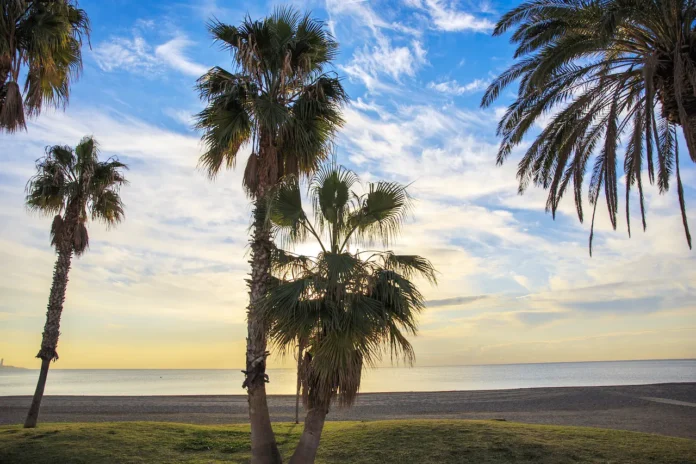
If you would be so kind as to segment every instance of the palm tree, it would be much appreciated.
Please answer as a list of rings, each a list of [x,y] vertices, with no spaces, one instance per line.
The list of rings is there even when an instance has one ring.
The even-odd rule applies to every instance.
[[[69,0],[0,0],[0,131],[14,132],[25,127],[26,116],[37,116],[45,103],[59,108],[67,104],[71,82],[78,77],[82,67],[81,45],[83,37],[89,38],[89,21],[85,12],[77,7],[76,2]],[[24,79],[23,92],[20,83],[20,78]]]
[[[589,201],[593,205],[590,251],[591,255],[594,219],[600,191],[604,190],[610,220],[615,230],[619,206],[617,164],[622,150],[626,185],[625,209],[629,237],[631,232],[629,206],[631,188],[637,186],[643,229],[646,228],[642,173],[646,165],[650,184],[657,180],[660,193],[667,192],[674,173],[687,244],[691,247],[680,168],[677,126],[681,127],[691,159],[696,160],[696,2],[683,0],[533,0],[516,7],[502,17],[495,28],[494,35],[500,35],[516,26],[511,41],[517,45],[516,62],[492,83],[482,99],[482,107],[491,105],[506,86],[519,79],[518,95],[499,122],[498,135],[503,136],[496,161],[501,164],[538,119],[549,112],[557,112],[525,153],[518,166],[519,192],[523,192],[531,182],[549,191],[546,209],[554,215],[561,199],[570,185],[573,192],[579,221],[583,221],[582,196],[584,176],[593,153],[597,152],[589,187]],[[621,148],[621,137],[625,134],[625,149]]]
[[[258,303],[266,292],[270,276],[270,257],[273,247],[264,209],[267,192],[286,175],[305,175],[313,172],[330,151],[332,138],[342,123],[340,107],[347,98],[338,77],[325,71],[337,53],[338,45],[320,22],[289,8],[278,8],[268,18],[254,22],[248,17],[237,27],[213,21],[209,26],[214,39],[233,55],[234,73],[216,66],[198,80],[198,89],[207,106],[197,117],[197,128],[203,130],[202,139],[207,149],[200,159],[200,164],[212,178],[223,168],[233,167],[242,146],[251,146],[251,152],[245,168],[243,185],[254,203],[252,235],[250,243],[252,268],[249,283],[248,331],[244,388],[248,390],[249,412],[251,425],[252,463],[275,463],[281,460],[271,426],[266,397],[267,328],[258,315]]]
[[[57,348],[61,318],[68,280],[68,275],[73,254],[79,257],[87,250],[89,243],[87,224],[89,220],[99,220],[110,226],[120,222],[124,216],[123,204],[119,195],[119,187],[126,183],[122,170],[128,167],[115,158],[99,161],[97,142],[91,137],[84,137],[73,151],[72,147],[58,145],[47,147],[45,156],[36,162],[37,173],[27,184],[26,206],[31,210],[54,216],[51,228],[51,243],[57,254],[41,346],[37,355],[42,361],[39,379],[24,427],[33,429],[37,422],[50,362],[58,359]]]
[[[421,257],[376,250],[350,252],[351,245],[369,245],[377,239],[386,246],[399,231],[410,206],[410,199],[405,187],[391,182],[370,183],[364,195],[353,192],[353,186],[359,181],[354,172],[328,164],[312,178],[309,190],[315,213],[313,222],[303,210],[299,185],[295,179],[290,179],[277,188],[269,208],[269,216],[277,233],[288,243],[297,243],[311,235],[321,251],[317,257],[297,255],[281,250],[275,250],[273,260],[276,283],[267,294],[264,309],[270,328],[270,339],[282,350],[294,350],[298,340],[302,351],[300,368],[304,403],[308,410],[301,438],[290,463],[313,463],[332,399],[344,406],[353,405],[359,388],[363,366],[375,364],[385,352],[391,352],[392,360],[402,355],[406,362],[412,362],[415,354],[405,334],[416,334],[416,316],[424,307],[423,297],[412,280],[418,275],[433,283],[437,282],[431,262]]]

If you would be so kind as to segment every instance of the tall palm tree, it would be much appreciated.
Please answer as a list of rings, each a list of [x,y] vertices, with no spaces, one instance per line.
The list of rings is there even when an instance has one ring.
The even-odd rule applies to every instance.
[[[503,137],[496,161],[501,164],[538,119],[549,112],[558,111],[527,150],[518,167],[520,194],[531,182],[548,190],[547,210],[554,214],[569,185],[573,191],[578,217],[583,220],[582,195],[584,176],[593,153],[597,152],[589,188],[589,201],[593,205],[590,251],[591,255],[594,219],[599,196],[603,189],[610,219],[615,230],[619,205],[617,164],[622,151],[626,185],[625,209],[629,237],[631,232],[629,206],[631,188],[637,186],[643,229],[646,228],[642,173],[646,165],[650,184],[656,180],[661,193],[667,192],[674,174],[687,243],[691,247],[680,167],[677,126],[681,127],[691,160],[696,161],[696,2],[688,0],[532,0],[517,7],[501,17],[493,34],[500,35],[515,27],[511,41],[517,45],[516,62],[492,83],[482,99],[482,106],[491,106],[505,87],[519,79],[518,95],[500,121],[497,133]],[[625,150],[619,144],[625,134]]]
[[[342,405],[353,405],[359,388],[363,366],[375,364],[385,352],[391,352],[392,359],[401,355],[410,363],[415,355],[406,335],[417,333],[416,315],[424,308],[424,300],[412,279],[418,275],[435,284],[435,272],[430,262],[422,257],[375,250],[350,252],[351,244],[368,246],[376,240],[386,245],[399,231],[411,203],[404,185],[388,182],[371,183],[362,196],[352,190],[358,179],[352,171],[328,164],[311,179],[310,191],[314,212],[314,221],[303,211],[299,184],[292,178],[277,188],[269,208],[269,216],[277,232],[286,242],[297,243],[311,235],[321,251],[317,257],[300,256],[279,249],[274,252],[275,283],[266,296],[264,312],[270,326],[270,338],[281,349],[294,351],[299,339],[302,350],[300,371],[304,402],[308,410],[301,439],[290,462],[301,464],[314,462],[325,420],[333,399]]]
[[[200,159],[200,164],[212,178],[223,168],[233,167],[242,146],[251,146],[251,152],[245,168],[243,184],[254,205],[252,238],[250,242],[252,271],[249,283],[248,330],[244,388],[248,391],[253,463],[275,463],[281,460],[271,426],[266,397],[267,328],[258,315],[258,303],[266,292],[269,279],[270,257],[273,246],[264,208],[267,192],[285,176],[311,174],[330,151],[332,137],[343,122],[339,108],[347,98],[338,78],[325,70],[336,55],[338,45],[320,22],[289,8],[278,8],[269,17],[256,22],[247,17],[238,27],[212,21],[209,27],[214,39],[232,54],[234,70],[230,72],[219,67],[213,68],[198,80],[200,96],[208,105],[197,117],[197,128],[203,131],[202,139],[207,149]]]
[[[54,216],[51,228],[51,243],[57,254],[40,351],[37,355],[42,361],[39,379],[25,423],[25,428],[36,427],[50,362],[58,359],[57,346],[60,333],[60,322],[68,281],[68,275],[73,254],[79,257],[87,250],[89,243],[87,224],[89,220],[99,220],[110,226],[120,222],[124,216],[123,204],[119,195],[120,186],[126,183],[122,171],[128,167],[115,158],[99,161],[97,142],[91,137],[84,137],[73,151],[71,147],[59,145],[48,147],[45,156],[36,162],[37,173],[27,184],[26,206],[31,210]]]
[[[84,10],[78,8],[76,2],[71,0],[0,0],[0,131],[12,132],[25,128],[26,116],[37,116],[45,103],[57,107],[67,105],[71,82],[78,77],[82,67],[81,47],[83,38],[89,38],[89,20]],[[20,79],[24,79],[23,91],[20,84]]]

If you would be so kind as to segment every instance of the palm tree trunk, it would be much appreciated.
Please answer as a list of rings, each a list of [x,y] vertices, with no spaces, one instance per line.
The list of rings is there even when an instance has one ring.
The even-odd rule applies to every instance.
[[[301,387],[301,377],[302,355],[303,348],[301,340],[298,345],[297,368],[296,398],[295,411],[295,424],[299,424],[299,407]]]
[[[302,435],[293,455],[290,460],[290,464],[310,464],[314,463],[325,421],[328,411],[328,407],[314,407],[309,409],[305,421],[304,429]]]
[[[32,401],[27,417],[25,421],[24,428],[34,428],[37,424],[40,407],[42,400],[50,364],[50,360],[42,359],[39,378]]]
[[[36,426],[48,372],[50,362],[58,359],[57,346],[60,333],[60,322],[68,281],[68,274],[71,266],[72,250],[72,236],[61,244],[54,269],[53,280],[50,293],[41,347],[36,357],[42,359],[42,364],[39,379],[29,411],[24,426],[26,428],[32,428]]]
[[[689,135],[692,140],[696,141],[696,112],[690,112],[687,119],[687,123],[682,125],[682,131],[683,129],[685,139],[689,141]],[[687,146],[691,160],[696,162],[696,148],[691,144],[687,144]]]
[[[272,245],[270,231],[265,216],[264,200],[260,199],[256,201],[254,209],[254,220],[251,247],[251,278],[249,282],[250,292],[250,304],[248,308],[248,330],[246,360],[246,378],[243,385],[247,389],[251,430],[252,464],[275,464],[283,462],[277,446],[269,415],[265,385],[268,379],[266,374],[267,340],[266,328],[260,313],[260,303],[266,292],[271,277],[270,272]]]

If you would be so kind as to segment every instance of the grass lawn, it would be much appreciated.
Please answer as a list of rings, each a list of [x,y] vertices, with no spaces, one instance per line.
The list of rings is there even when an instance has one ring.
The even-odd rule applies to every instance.
[[[317,461],[323,463],[377,464],[448,463],[619,463],[696,463],[696,441],[639,433],[588,428],[532,425],[495,421],[435,420],[412,420],[408,421],[347,422],[327,422]],[[249,428],[244,425],[212,426],[146,422],[42,424],[36,429],[26,431],[19,426],[0,426],[0,464],[80,463],[186,463],[249,462]],[[303,427],[290,424],[276,424],[275,428],[281,451],[289,457]]]

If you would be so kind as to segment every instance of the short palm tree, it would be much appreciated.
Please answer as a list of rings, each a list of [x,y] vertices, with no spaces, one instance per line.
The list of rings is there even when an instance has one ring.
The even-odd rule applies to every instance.
[[[70,0],[0,0],[0,131],[14,132],[25,127],[26,116],[37,116],[45,103],[58,107],[67,104],[71,82],[78,76],[82,66],[81,46],[83,37],[89,38],[89,22],[86,13]],[[23,90],[19,79],[24,79]]]
[[[68,281],[68,275],[73,254],[80,257],[87,249],[90,242],[86,224],[91,220],[99,220],[110,226],[120,222],[125,214],[119,193],[120,186],[127,183],[121,171],[128,168],[114,157],[104,161],[99,161],[96,141],[90,137],[84,137],[75,149],[59,145],[48,147],[45,156],[36,162],[37,174],[31,178],[27,186],[26,204],[30,210],[54,216],[51,228],[51,245],[55,248],[57,256],[47,310],[41,348],[37,355],[42,361],[38,383],[25,424],[26,428],[36,427],[50,362],[58,359],[57,346],[60,333],[60,322]]]
[[[593,205],[592,230],[599,196],[603,189],[610,219],[615,229],[619,204],[617,164],[622,153],[626,184],[626,215],[629,237],[631,232],[629,206],[631,188],[637,188],[643,227],[646,228],[642,173],[646,167],[650,183],[656,179],[661,193],[666,192],[674,174],[687,243],[691,247],[680,168],[677,126],[681,127],[691,160],[696,160],[696,3],[689,0],[532,0],[517,7],[501,17],[493,34],[500,35],[513,28],[512,41],[517,44],[516,62],[490,85],[482,100],[483,107],[491,105],[506,86],[519,79],[518,95],[500,121],[497,132],[502,138],[497,160],[500,165],[540,117],[552,111],[558,111],[527,150],[518,167],[519,189],[522,193],[531,182],[548,190],[547,210],[554,214],[562,197],[570,187],[574,195],[578,218],[583,221],[582,195],[584,176],[593,153],[597,153],[589,186],[589,201]],[[593,247],[590,232],[590,254]]]
[[[264,208],[267,192],[285,176],[311,174],[329,153],[333,136],[342,123],[340,107],[347,98],[338,77],[326,71],[337,51],[337,44],[320,22],[289,8],[279,8],[264,20],[254,21],[247,17],[238,27],[212,21],[210,30],[215,40],[232,53],[234,71],[230,72],[218,67],[212,69],[198,80],[198,89],[207,106],[197,117],[197,128],[203,131],[202,139],[207,149],[200,159],[200,164],[212,178],[222,169],[233,167],[242,146],[251,146],[251,153],[246,165],[243,182],[248,195],[254,200],[253,228],[250,246],[252,271],[249,283],[248,332],[244,388],[248,393],[252,448],[252,463],[275,463],[281,460],[271,426],[265,392],[267,347],[267,329],[258,315],[258,303],[266,292],[270,276],[270,257],[273,246]]]
[[[391,351],[392,358],[402,355],[408,363],[413,360],[413,350],[405,335],[417,333],[416,315],[424,308],[424,300],[412,279],[418,275],[435,284],[435,272],[430,262],[422,257],[377,250],[351,251],[351,245],[369,245],[376,240],[386,245],[399,231],[411,203],[404,185],[388,182],[370,183],[364,195],[359,195],[352,190],[358,179],[351,171],[329,164],[320,170],[311,180],[310,193],[314,209],[314,221],[303,211],[299,183],[291,178],[276,190],[269,208],[269,215],[276,232],[288,243],[298,243],[311,235],[321,251],[317,257],[303,256],[280,250],[274,251],[274,268],[276,283],[267,294],[264,311],[270,327],[270,339],[283,350],[294,351],[299,341],[301,379],[304,402],[308,409],[302,436],[290,463],[314,463],[325,419],[333,399],[342,405],[352,405],[359,389],[363,367],[379,361],[383,353]]]

